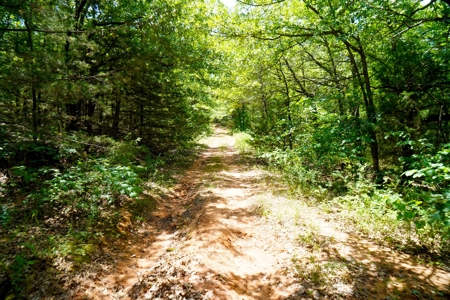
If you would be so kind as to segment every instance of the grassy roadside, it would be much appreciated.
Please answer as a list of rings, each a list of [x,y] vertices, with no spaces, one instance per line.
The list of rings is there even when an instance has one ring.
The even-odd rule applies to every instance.
[[[275,176],[267,176],[266,183],[271,185],[273,190],[282,191],[283,195],[291,199],[295,199],[313,208],[317,208],[326,213],[328,218],[341,225],[342,229],[358,233],[382,245],[414,255],[424,262],[446,268],[450,267],[450,237],[438,227],[427,224],[421,227],[417,227],[417,218],[406,221],[400,215],[401,211],[396,208],[402,203],[402,196],[389,189],[379,189],[369,180],[360,179],[351,181],[338,174],[330,174],[328,179],[324,178],[313,169],[306,168],[298,161],[291,159],[294,157],[269,157],[265,154],[258,153],[256,149],[251,146],[251,136],[245,133],[237,133],[236,142],[243,158],[255,163],[259,159],[265,162],[260,165]],[[280,217],[288,212],[278,213]]]
[[[391,251],[383,247],[377,247],[357,231],[341,223],[337,223],[329,217],[339,213],[325,212],[319,207],[311,205],[310,199],[289,197],[286,192],[276,194],[269,192],[253,196],[255,212],[275,227],[277,231],[286,233],[295,242],[296,247],[287,251],[291,256],[291,266],[284,271],[294,276],[301,282],[300,293],[318,300],[325,295],[333,299],[447,299],[450,293],[439,281],[439,275],[424,278],[422,273],[433,274],[434,266],[417,266],[417,260]],[[280,184],[276,179],[272,181],[266,177],[264,184],[269,184],[267,190],[274,188],[279,188]],[[412,272],[413,268],[421,268],[417,271]]]

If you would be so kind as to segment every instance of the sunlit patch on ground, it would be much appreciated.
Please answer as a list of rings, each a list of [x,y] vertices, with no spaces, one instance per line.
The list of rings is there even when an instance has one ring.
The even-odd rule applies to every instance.
[[[445,299],[450,281],[450,274],[440,269],[421,265],[411,256],[396,252],[388,248],[382,247],[351,232],[340,231],[337,224],[327,221],[327,215],[316,208],[307,206],[301,199],[295,200],[279,196],[274,196],[271,192],[253,196],[253,210],[282,231],[289,232],[291,239],[296,240],[297,245],[291,250],[295,276],[300,279],[304,287],[313,291],[319,291],[320,295],[337,296],[346,298],[367,299],[415,299],[425,296],[432,299]]]
[[[219,128],[215,128],[215,133],[213,136],[205,138],[201,140],[200,139],[200,143],[204,144],[210,148],[216,149],[219,148],[223,150],[226,147],[232,147],[235,145],[236,141],[226,130]]]

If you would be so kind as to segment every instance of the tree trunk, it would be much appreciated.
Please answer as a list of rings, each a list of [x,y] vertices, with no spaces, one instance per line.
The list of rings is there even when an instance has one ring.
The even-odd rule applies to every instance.
[[[70,118],[68,123],[65,128],[69,131],[75,131],[80,130],[82,122],[81,118],[83,114],[82,113],[82,108],[83,104],[82,100],[77,101],[79,102],[66,104],[66,112]],[[88,0],[75,0],[75,15],[73,16],[75,21],[75,31],[79,31],[82,27],[84,19],[84,12],[86,9]],[[72,31],[68,31],[67,35],[68,37],[65,44],[65,53],[66,63],[69,62],[70,57],[69,56],[70,44],[69,39],[72,35]]]
[[[32,123],[33,139],[36,143],[37,139],[37,126],[38,128],[37,119],[37,97],[36,84],[34,76],[32,72],[31,83],[32,105]],[[34,48],[32,36],[32,30],[31,25],[28,19],[25,19],[24,21],[27,31],[27,42],[31,55],[32,58],[33,56]],[[34,70],[33,64],[33,60],[31,60],[30,65],[31,70]]]
[[[407,104],[402,106],[405,112],[404,117],[404,123],[406,131],[410,132],[410,135],[406,135],[402,139],[402,147],[401,147],[403,163],[403,173],[409,170],[411,166],[412,161],[412,157],[414,153],[414,150],[412,146],[409,142],[415,140],[414,134],[415,130],[415,126],[414,121],[416,117],[418,112],[414,105],[415,99],[410,99]],[[408,180],[407,176],[402,175],[401,182],[402,184],[406,184]]]
[[[95,110],[96,104],[96,102],[90,99],[90,100],[87,101],[86,106],[86,114],[87,118],[85,120],[85,124],[87,132],[89,136],[92,136],[93,132],[93,121],[92,121]]]
[[[369,125],[367,131],[371,141],[369,143],[371,151],[372,163],[372,167],[375,174],[375,182],[381,183],[382,177],[379,165],[379,148],[375,128],[377,122],[376,119],[376,112],[373,100],[373,94],[371,88],[368,66],[365,54],[362,46],[360,45],[356,47],[352,45],[347,41],[343,41],[347,49],[352,67],[357,78],[362,93]],[[359,71],[359,68],[352,50],[356,50],[360,57],[362,69],[362,75]]]
[[[32,83],[32,119],[33,135],[33,139],[36,143],[37,140],[38,128],[37,109],[38,105],[37,101],[38,102],[36,89],[34,83]]]
[[[121,100],[117,98],[114,107],[113,122],[112,127],[113,135],[116,139],[119,135],[119,130],[120,116]]]
[[[139,123],[139,134],[142,138],[143,135],[144,119],[144,104],[141,100],[140,106]]]
[[[367,117],[369,122],[369,135],[371,139],[370,145],[373,164],[373,168],[375,172],[376,176],[376,183],[382,183],[382,176],[379,165],[379,147],[375,127],[377,123],[376,115],[376,111],[373,99],[373,93],[371,89],[370,78],[368,70],[368,66],[365,53],[363,47],[359,44],[360,52],[359,52],[361,59],[363,74],[365,84],[367,97],[366,106]]]
[[[288,123],[286,127],[286,129],[288,132],[287,137],[288,135],[288,141],[289,149],[293,150],[293,139],[291,127],[292,127],[291,106],[290,108],[291,101],[289,88],[286,76],[284,74],[281,62],[280,63],[280,73],[281,73],[284,85],[286,97],[285,106],[286,111],[287,115]],[[284,58],[285,62],[286,62],[287,66],[289,65],[286,58]]]

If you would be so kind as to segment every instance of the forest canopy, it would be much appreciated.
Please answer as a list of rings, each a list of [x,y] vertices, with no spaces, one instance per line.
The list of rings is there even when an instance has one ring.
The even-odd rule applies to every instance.
[[[43,261],[61,249],[76,240],[80,245],[104,235],[118,236],[117,229],[107,231],[121,219],[121,209],[154,209],[155,205],[144,191],[149,186],[172,183],[168,170],[179,172],[190,163],[199,148],[195,141],[209,131],[212,121],[242,135],[253,150],[253,161],[281,173],[294,194],[354,213],[354,221],[388,234],[394,225],[402,230],[402,238],[390,236],[388,240],[402,248],[412,247],[440,257],[449,257],[450,243],[450,0],[363,0],[240,0],[234,1],[140,0],[4,0],[0,3],[0,235],[10,241],[27,234],[30,228],[45,228],[52,239],[39,244],[29,236],[29,248],[13,241],[0,256],[0,270],[7,274],[17,290],[26,283],[21,274],[31,260]],[[140,215],[135,219],[144,222]]]
[[[450,222],[449,157],[449,94],[450,82],[449,21],[450,1],[402,1],[374,0],[360,1],[283,0],[279,1],[237,1],[237,5],[217,17],[213,31],[228,43],[223,49],[231,60],[226,82],[229,88],[220,90],[220,99],[227,99],[235,128],[249,133],[260,158],[282,170],[294,188],[311,193],[317,198],[332,199],[344,206],[361,205],[361,211],[373,210],[386,214],[393,212],[399,219],[411,224],[416,232],[424,232],[426,236],[442,236],[448,243]],[[443,245],[435,240],[437,247]]]
[[[9,0],[0,5],[1,63],[0,87],[2,127],[4,138],[15,144],[26,137],[35,141],[52,140],[55,133],[73,133],[82,131],[89,135],[106,135],[117,138],[142,138],[142,143],[158,150],[187,140],[199,133],[207,122],[208,116],[206,87],[213,58],[207,37],[209,31],[201,24],[207,16],[206,6],[185,1],[22,1]]]

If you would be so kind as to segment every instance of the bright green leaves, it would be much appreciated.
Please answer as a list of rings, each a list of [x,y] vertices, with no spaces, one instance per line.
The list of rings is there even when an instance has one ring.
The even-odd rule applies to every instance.
[[[74,225],[80,223],[87,225],[96,223],[95,219],[105,214],[109,215],[114,212],[126,202],[123,197],[136,198],[140,196],[142,191],[142,181],[137,173],[140,168],[132,165],[117,165],[104,158],[82,160],[62,171],[56,168],[43,167],[37,170],[23,166],[12,168],[13,175],[8,185],[9,192],[22,193],[26,195],[21,205],[28,211],[32,220],[37,223],[46,215],[48,217],[58,212],[63,216],[71,220]],[[1,223],[6,224],[11,218],[10,208],[5,204],[0,209]],[[29,189],[35,185],[36,189]]]
[[[63,203],[70,204],[77,201],[95,202],[99,203],[104,200],[111,204],[115,202],[120,195],[125,195],[133,198],[138,196],[141,191],[138,175],[129,166],[111,166],[107,160],[99,159],[95,160],[89,160],[71,167],[63,173],[56,169],[53,174],[54,178],[43,183],[48,186],[48,197],[50,202],[59,201]]]
[[[215,32],[221,41],[220,48],[232,64],[223,70],[227,72],[221,79],[225,85],[216,93],[233,114],[234,128],[252,133],[252,143],[260,157],[282,170],[294,189],[317,191],[318,197],[353,195],[356,189],[355,201],[366,201],[365,206],[373,208],[375,215],[387,212],[398,217],[398,223],[416,231],[420,238],[437,236],[435,245],[448,243],[450,219],[450,180],[449,147],[441,144],[448,143],[450,135],[449,118],[449,50],[447,18],[449,6],[442,1],[432,1],[428,4],[418,1],[373,0],[369,1],[317,0],[293,1],[288,0],[275,3],[268,1],[251,1],[254,5],[239,4],[234,11],[219,12],[215,17]],[[371,192],[365,192],[360,183],[370,186]]]
[[[411,187],[405,197],[407,203],[408,215],[401,215],[401,217],[412,217],[408,219],[412,219],[417,215],[422,215],[428,218],[429,222],[439,222],[450,228],[450,154],[450,144],[446,144],[434,155],[424,154],[418,155],[414,155],[410,164],[414,169],[407,170],[403,174]],[[405,212],[406,206],[403,210]]]
[[[131,134],[156,151],[172,148],[191,140],[207,126],[210,102],[208,89],[210,74],[217,66],[210,42],[208,22],[208,4],[183,0],[157,1],[96,1],[48,1],[32,0],[0,7],[0,38],[0,109],[12,132],[16,125],[28,132],[32,132],[38,140],[44,132],[50,137],[55,132],[64,133],[64,129],[73,132],[85,131],[90,135],[106,135],[119,139]],[[192,109],[193,105],[200,107],[207,109]]]

